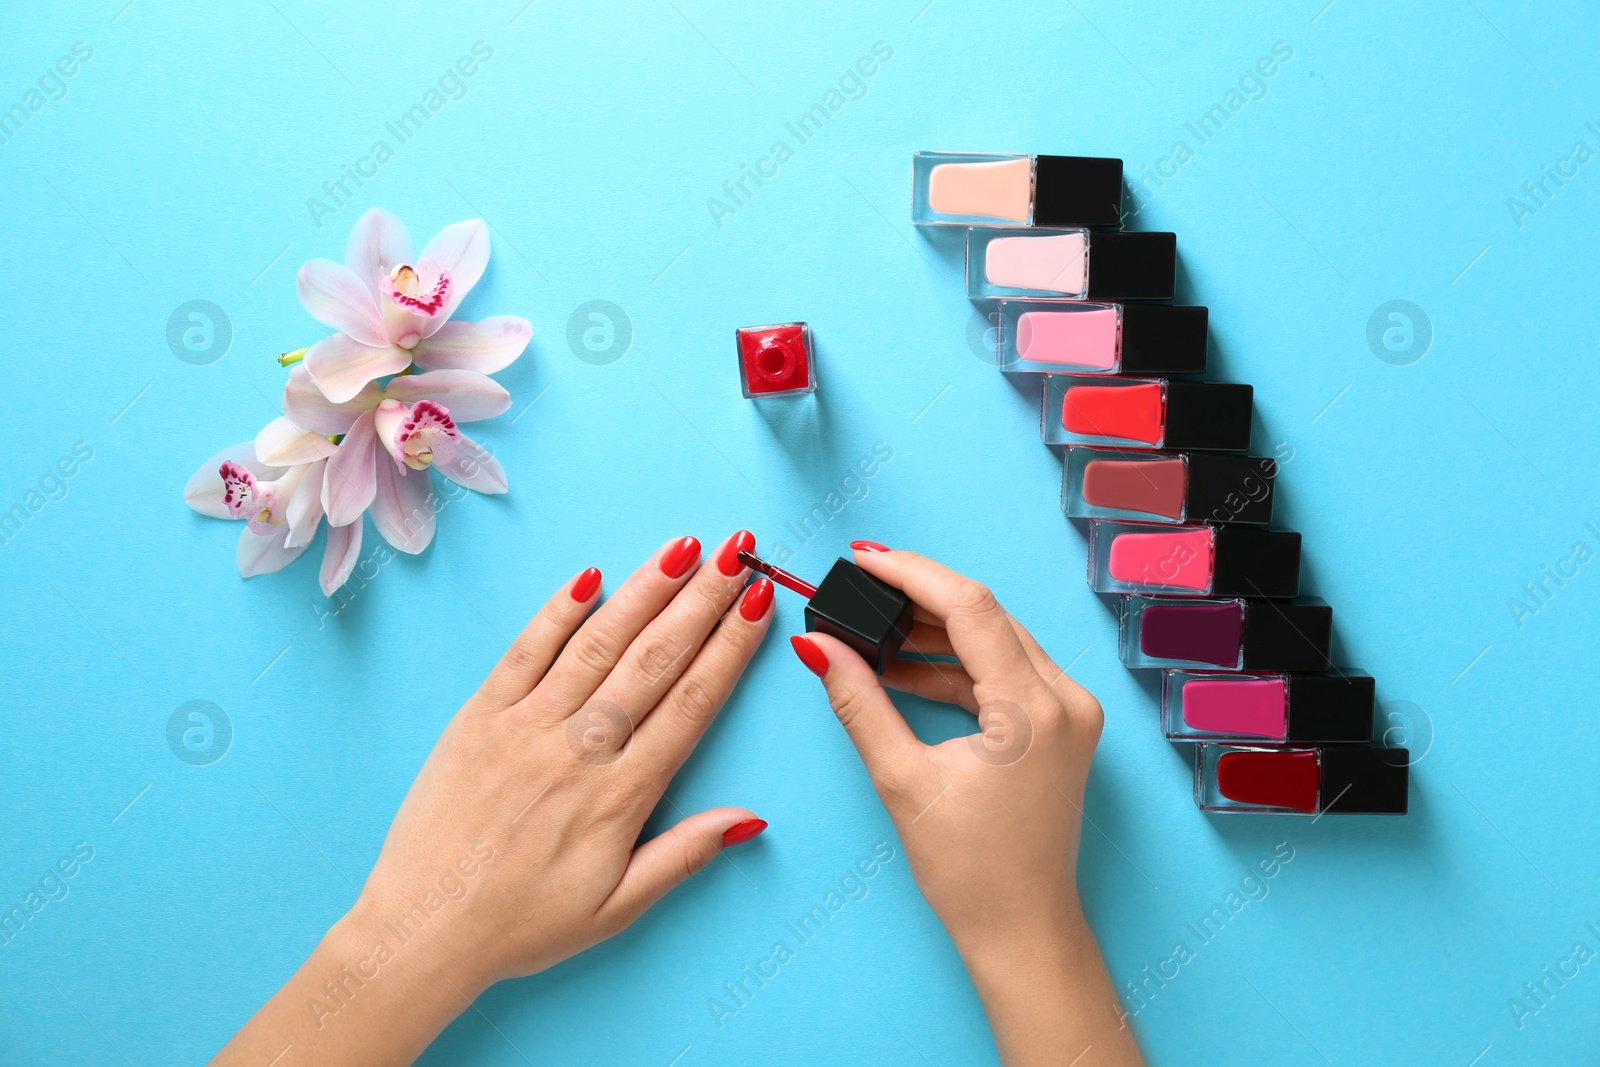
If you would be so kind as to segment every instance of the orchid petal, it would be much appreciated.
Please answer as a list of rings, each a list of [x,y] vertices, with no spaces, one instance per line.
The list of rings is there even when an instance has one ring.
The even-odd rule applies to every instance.
[[[467,370],[440,370],[394,378],[384,390],[384,397],[406,403],[413,403],[423,400],[433,400],[447,409],[452,420],[458,422],[477,421],[494,417],[508,410],[511,405],[510,393],[496,382],[482,374]]]
[[[225,519],[233,518],[224,502],[224,485],[219,471],[224,462],[237,463],[249,470],[259,480],[272,480],[282,475],[284,469],[261,463],[257,457],[255,442],[251,441],[230,446],[220,451],[205,461],[188,480],[183,492],[185,502],[196,511],[210,517]]]
[[[451,321],[418,343],[411,351],[417,364],[431,370],[461,369],[490,374],[505,368],[517,359],[525,349],[532,335],[532,325],[525,319],[515,316],[496,316],[477,322]]]
[[[373,521],[381,535],[396,549],[411,554],[421,553],[431,541],[435,531],[436,519],[430,480],[426,471],[410,471],[398,464],[385,461],[375,465],[376,492],[371,509]]]
[[[449,276],[451,284],[447,304],[437,316],[421,323],[421,334],[425,338],[437,332],[483,275],[490,255],[490,241],[488,228],[482,219],[473,219],[447,226],[436,235],[420,253],[419,260],[432,260]]]
[[[355,521],[373,501],[376,487],[377,439],[373,426],[373,414],[366,412],[359,416],[340,445],[337,453],[329,459],[323,476],[322,503],[330,525],[343,526]]]
[[[372,208],[360,217],[353,227],[346,248],[345,263],[363,282],[378,303],[386,287],[388,273],[394,266],[412,261],[413,246],[407,230],[397,217],[382,208]]]
[[[280,570],[297,558],[304,550],[304,546],[289,547],[285,545],[282,531],[259,535],[247,528],[241,531],[236,554],[236,563],[241,576],[247,578]]]
[[[344,404],[360,396],[364,387],[378,377],[397,373],[411,364],[410,352],[384,342],[380,347],[369,346],[342,334],[335,334],[313,345],[306,353],[304,364],[311,379],[331,403]]]
[[[286,519],[288,526],[287,547],[305,547],[313,540],[324,513],[321,497],[327,459],[320,459],[309,465],[303,477],[291,496],[286,509]]]
[[[449,460],[436,460],[433,466],[441,474],[456,484],[484,494],[502,494],[508,492],[508,482],[502,465],[482,445],[463,434],[458,439],[455,452]]]
[[[313,259],[302,267],[297,278],[297,291],[303,306],[313,318],[363,344],[370,346],[387,346],[389,342],[377,299],[362,279],[350,268],[326,259]]]
[[[375,381],[366,383],[353,398],[341,403],[330,402],[316,384],[302,363],[291,368],[283,396],[283,408],[287,417],[293,422],[321,434],[346,434],[359,414],[375,407],[382,397],[382,390]]]
[[[358,520],[342,527],[329,527],[327,542],[319,574],[319,584],[325,596],[330,596],[347,581],[358,561],[361,546],[363,523]]]
[[[255,444],[258,459],[264,463],[280,466],[295,466],[314,462],[332,455],[338,447],[324,435],[303,429],[287,418],[279,417],[271,422],[258,433]]]

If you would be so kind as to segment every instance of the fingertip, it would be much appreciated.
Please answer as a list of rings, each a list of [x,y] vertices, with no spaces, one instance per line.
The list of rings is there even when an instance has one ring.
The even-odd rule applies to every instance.
[[[572,581],[569,591],[572,600],[580,604],[586,603],[595,597],[601,587],[603,579],[602,573],[597,567],[589,567],[583,571]]]
[[[830,659],[817,642],[809,635],[795,635],[790,638],[791,646],[802,663],[816,676],[820,679],[825,677],[830,667]]]
[[[733,577],[738,575],[745,569],[745,565],[739,558],[740,553],[754,553],[756,545],[756,537],[749,530],[739,530],[724,542],[717,554],[716,561],[719,572],[726,577]]]
[[[739,607],[739,614],[746,622],[759,623],[770,614],[774,598],[774,585],[767,577],[760,577],[744,591]]]
[[[721,839],[724,848],[746,843],[759,835],[770,826],[768,822],[757,817],[751,817],[743,820],[724,830]]]

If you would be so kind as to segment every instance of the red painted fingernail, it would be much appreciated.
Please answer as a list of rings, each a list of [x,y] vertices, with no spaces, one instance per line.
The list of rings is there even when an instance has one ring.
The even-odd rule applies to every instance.
[[[770,825],[765,821],[758,818],[753,818],[738,823],[723,832],[722,841],[724,847],[736,845],[749,841],[763,832]]]
[[[737,559],[740,551],[753,552],[756,544],[755,536],[747,530],[741,530],[725,543],[717,558],[717,565],[722,575],[730,577],[739,574],[745,566]]]
[[[855,540],[850,543],[851,549],[876,553],[890,551],[889,547],[879,543],[868,540]]]
[[[764,576],[752,584],[746,593],[740,607],[740,616],[748,622],[756,622],[764,618],[771,607],[774,596],[773,583]]]
[[[791,636],[791,644],[795,652],[804,665],[819,678],[825,675],[829,667],[829,662],[822,650],[807,638],[800,636]]]
[[[585,603],[593,597],[600,587],[602,580],[602,574],[598,568],[591,567],[581,572],[574,581],[570,589],[570,594],[573,600],[580,603]]]
[[[669,579],[676,579],[682,576],[699,557],[701,546],[697,539],[691,536],[686,536],[673,543],[662,555],[660,561],[660,569]]]

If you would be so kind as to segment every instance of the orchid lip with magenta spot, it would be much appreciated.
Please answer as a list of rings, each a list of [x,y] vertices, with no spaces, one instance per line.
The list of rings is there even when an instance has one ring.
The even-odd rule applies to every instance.
[[[398,463],[413,470],[425,470],[435,462],[448,463],[454,458],[461,434],[445,407],[431,400],[422,400],[410,405],[386,397],[373,411],[374,427],[379,439]]]

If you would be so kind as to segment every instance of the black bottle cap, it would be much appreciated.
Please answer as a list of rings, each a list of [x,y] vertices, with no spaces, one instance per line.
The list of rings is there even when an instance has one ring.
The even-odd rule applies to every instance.
[[[913,607],[909,596],[867,573],[851,561],[841,558],[831,568],[807,603],[805,610],[806,629],[835,637],[854,649],[880,674],[899,650],[911,631]]]
[[[1375,683],[1371,676],[1359,671],[1346,670],[1325,674],[1292,674],[1288,676],[1288,703],[1287,742],[1329,742],[1371,744],[1374,726]]]
[[[1121,307],[1120,374],[1200,374],[1206,372],[1208,309],[1204,307],[1178,306],[1155,304],[1129,304]]]
[[[1167,384],[1164,447],[1177,450],[1247,451],[1250,444],[1253,403],[1253,389],[1250,385],[1172,381]]]
[[[1408,811],[1409,751],[1402,748],[1391,749],[1361,745],[1344,746],[1330,745],[1319,748],[1321,764],[1321,810],[1330,813],[1361,814],[1404,814]]]
[[[1221,526],[1215,530],[1214,541],[1212,596],[1289,599],[1298,596],[1301,552],[1301,534],[1289,531],[1272,531],[1248,527]]]
[[[1244,602],[1243,661],[1241,670],[1248,671],[1322,672],[1329,668],[1333,609],[1317,598],[1302,598],[1293,601],[1249,600]]]
[[[1034,225],[1056,227],[1119,227],[1122,221],[1121,212],[1123,163],[1120,159],[1070,156],[1037,155],[1034,164]]]
[[[1088,287],[1086,297],[1089,301],[1120,300],[1172,300],[1175,291],[1176,235],[1170,232],[1100,232],[1089,235],[1088,244]]]
[[[1185,513],[1188,522],[1267,525],[1271,521],[1277,463],[1270,458],[1196,452],[1187,455],[1187,490]]]

